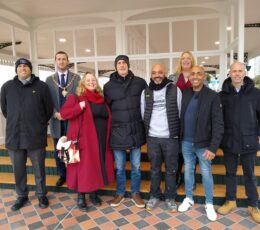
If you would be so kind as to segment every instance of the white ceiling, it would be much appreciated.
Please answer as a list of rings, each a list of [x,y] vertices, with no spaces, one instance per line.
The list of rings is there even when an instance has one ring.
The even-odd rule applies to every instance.
[[[29,20],[33,20],[37,18],[41,18],[56,17],[68,15],[89,14],[107,12],[121,11],[128,10],[145,9],[150,8],[165,7],[175,5],[188,5],[193,4],[221,2],[225,1],[227,0],[72,0],[31,0],[0,0],[0,4],[10,10]]]
[[[86,22],[91,22],[89,15],[101,15],[105,13],[123,11],[147,9],[155,9],[162,8],[163,12],[162,17],[167,17],[167,7],[178,6],[181,10],[181,7],[190,6],[185,8],[185,13],[180,10],[175,12],[175,15],[179,15],[196,14],[196,6],[202,6],[205,4],[210,4],[214,5],[216,3],[230,1],[235,1],[233,0],[72,0],[0,0],[0,13],[3,12],[2,16],[6,13],[4,10],[13,13],[17,16],[19,16],[25,21],[20,24],[27,24],[31,26],[35,26],[48,21],[54,23],[49,23],[46,25],[53,26],[59,25],[64,22],[60,18],[67,17],[68,24],[78,24],[80,20],[75,18],[76,15],[86,16]],[[260,54],[260,48],[259,44],[260,38],[260,28],[245,28],[245,52],[249,52],[249,57],[254,57]],[[260,23],[260,13],[259,15],[260,4],[260,0],[245,0],[245,23]],[[150,17],[154,17],[152,10],[150,13],[138,15],[140,20],[143,17],[149,18]],[[201,43],[207,43],[207,34],[205,31],[205,40]],[[197,11],[201,13],[198,7]]]

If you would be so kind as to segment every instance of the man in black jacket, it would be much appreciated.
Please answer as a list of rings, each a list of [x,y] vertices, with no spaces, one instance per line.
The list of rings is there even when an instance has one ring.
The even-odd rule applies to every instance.
[[[31,160],[35,176],[36,192],[39,202],[39,207],[44,208],[48,207],[48,200],[46,196],[47,193],[45,181],[45,148],[47,145],[47,129],[48,123],[53,111],[53,105],[50,92],[48,86],[32,73],[32,65],[30,61],[21,57],[15,64],[15,69],[17,74],[14,79],[6,82],[1,89],[1,109],[7,121],[6,128],[6,144],[12,163],[15,177],[16,191],[18,197],[11,209],[16,212],[28,202],[28,193],[26,167],[27,155]]]
[[[119,206],[124,199],[126,180],[125,164],[126,162],[126,151],[130,150],[131,172],[131,186],[132,200],[137,207],[143,208],[145,205],[140,196],[140,186],[141,180],[140,163],[141,151],[140,147],[145,143],[145,135],[144,126],[141,115],[140,106],[140,99],[142,91],[146,88],[147,85],[144,79],[135,76],[129,69],[130,66],[128,57],[124,55],[118,55],[115,60],[115,66],[116,72],[111,74],[109,82],[104,85],[104,96],[108,105],[110,106],[112,114],[112,118],[110,142],[110,146],[113,151],[116,165],[116,171],[117,189],[115,198],[111,201],[110,205],[113,207]]]
[[[236,190],[237,186],[236,181],[236,175],[239,157],[241,162],[244,176],[246,194],[248,198],[248,210],[254,221],[260,224],[260,213],[258,207],[258,194],[254,170],[260,132],[260,90],[254,87],[254,82],[249,77],[245,76],[245,65],[240,62],[234,62],[230,68],[230,77],[224,81],[220,95],[221,97],[223,107],[224,127],[224,134],[221,146],[224,152],[224,160],[226,171],[226,202],[217,211],[219,213],[224,215],[232,211],[236,206]]]
[[[196,156],[199,160],[199,162],[205,194],[205,200],[206,204],[205,207],[207,218],[211,221],[215,221],[217,217],[213,204],[213,179],[211,166],[211,162],[214,158],[222,138],[223,130],[224,132],[223,121],[222,108],[219,96],[217,93],[205,86],[204,87],[205,73],[203,67],[195,66],[191,70],[189,79],[193,87],[184,91],[183,92],[181,114],[181,128],[182,150],[185,166],[184,176],[186,197],[178,208],[178,211],[183,212],[187,211],[194,204],[193,197],[194,173],[196,161]]]

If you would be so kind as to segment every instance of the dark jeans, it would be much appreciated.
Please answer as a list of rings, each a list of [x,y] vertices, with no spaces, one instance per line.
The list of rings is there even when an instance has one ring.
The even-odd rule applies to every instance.
[[[35,179],[36,187],[36,192],[37,196],[45,196],[47,193],[46,187],[45,164],[45,159],[46,155],[45,148],[41,149],[29,150],[12,150],[8,149],[9,154],[11,159],[15,178],[16,192],[19,198],[20,197],[24,197],[28,196],[27,178],[26,167],[27,157],[29,157],[32,163],[33,171]]]
[[[248,198],[248,205],[254,207],[258,206],[258,194],[255,175],[254,172],[255,163],[256,157],[256,153],[252,153],[254,154],[244,154],[240,155],[240,159],[242,166],[243,171],[244,179],[246,194]],[[226,153],[225,151],[224,156],[224,160],[226,171],[226,199],[229,200],[236,200],[237,184],[236,176],[239,156],[238,154]]]
[[[58,152],[56,148],[57,144],[59,139],[55,138],[53,139],[54,145],[54,157],[56,162],[56,166],[58,174],[61,177],[66,178],[66,167],[64,162],[62,162],[58,156]]]
[[[164,159],[165,165],[165,192],[164,194],[166,199],[175,199],[177,194],[176,189],[176,174],[178,167],[178,159],[179,145],[178,140],[168,138],[164,138],[148,137],[147,142],[148,152],[148,156],[150,160],[151,164],[151,182],[150,193],[151,197],[159,198],[161,194],[160,185],[162,176],[161,167]]]

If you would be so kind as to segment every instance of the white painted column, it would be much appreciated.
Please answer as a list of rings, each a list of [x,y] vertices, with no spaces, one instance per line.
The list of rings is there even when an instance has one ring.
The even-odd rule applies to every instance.
[[[243,0],[239,0],[238,5],[238,12],[237,12],[239,16],[238,17],[238,61],[244,62],[244,32],[245,14],[245,1]]]
[[[222,54],[220,55],[219,60],[220,67],[219,72],[219,91],[222,87],[223,81],[224,81],[227,75],[227,54],[223,51],[226,49],[227,45],[227,34],[228,32],[226,28],[227,26],[227,16],[223,15],[221,15],[219,19],[219,42],[220,40],[219,49],[220,49]]]
[[[30,58],[32,61],[33,69],[33,73],[37,76],[39,76],[39,71],[38,64],[36,64],[36,61],[38,56],[37,49],[37,41],[36,32],[32,31],[30,31],[29,44]]]
[[[230,21],[231,25],[229,26],[231,26],[230,37],[230,43],[231,45],[234,41],[234,32],[235,28],[234,27],[234,6],[232,3],[230,10]],[[230,64],[229,62],[230,66],[233,62],[234,51],[233,48],[230,51]]]

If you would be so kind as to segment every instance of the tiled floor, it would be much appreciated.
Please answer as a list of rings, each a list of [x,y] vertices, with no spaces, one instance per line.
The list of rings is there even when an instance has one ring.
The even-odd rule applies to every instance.
[[[79,211],[75,205],[76,194],[66,193],[57,193],[49,192],[48,197],[51,205],[46,209],[40,209],[38,206],[38,200],[32,191],[29,195],[30,202],[23,208],[20,211],[12,212],[10,208],[16,198],[15,191],[7,189],[0,189],[0,229],[8,230],[9,229],[73,229],[77,230],[84,229],[103,229],[107,230],[112,229],[158,229],[162,230],[167,229],[176,229],[180,230],[197,229],[215,229],[219,230],[224,229],[233,229],[237,230],[246,229],[260,229],[260,226],[251,220],[245,208],[238,208],[232,213],[226,216],[218,216],[218,220],[214,222],[209,222],[205,215],[204,206],[196,204],[193,209],[184,214],[180,213],[171,214],[167,211],[163,202],[152,212],[148,212],[144,209],[137,208],[129,198],[125,199],[122,205],[116,208],[111,208],[108,203],[112,197],[106,196],[102,196],[103,204],[99,207],[94,207],[89,201],[89,212],[85,213]]]

